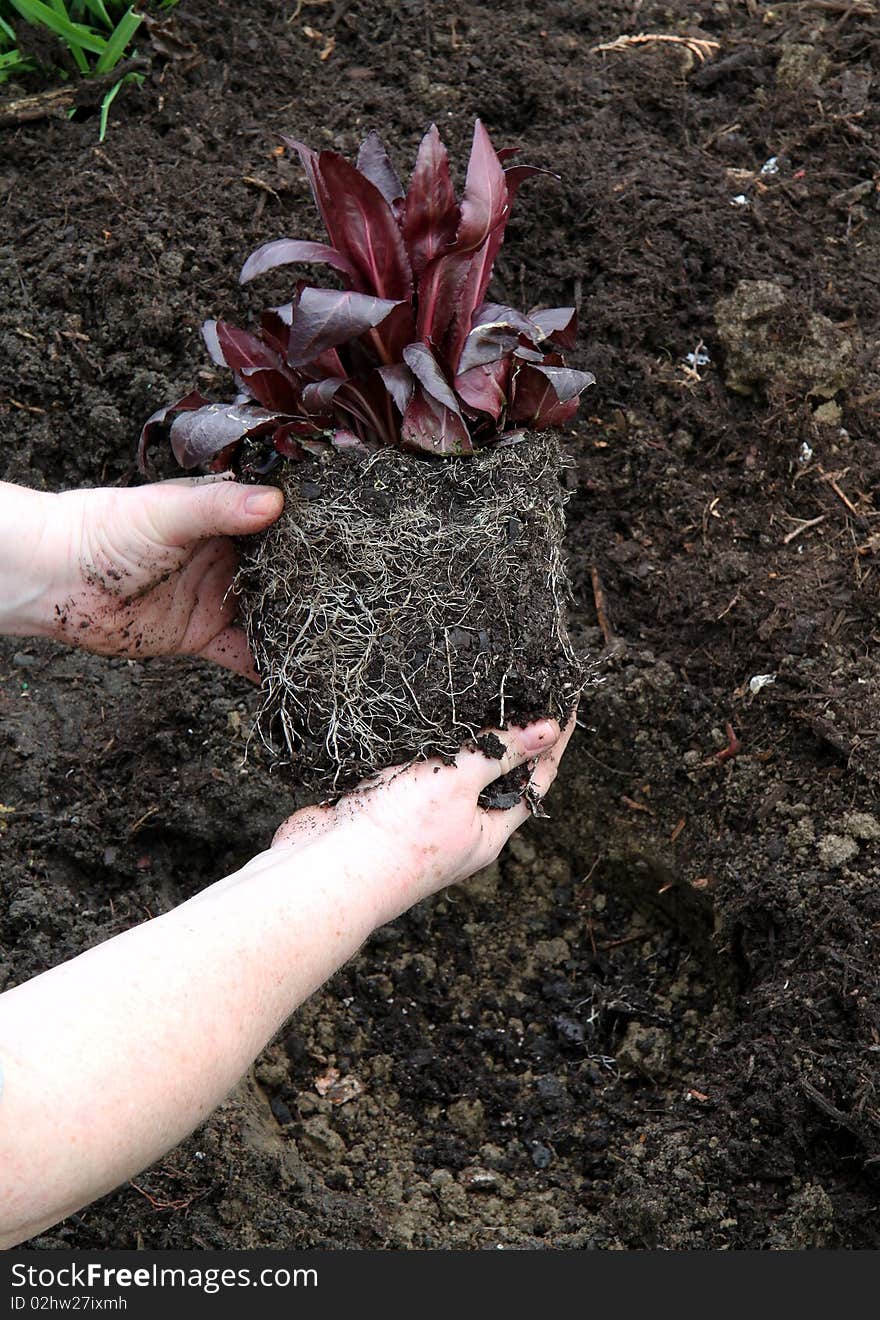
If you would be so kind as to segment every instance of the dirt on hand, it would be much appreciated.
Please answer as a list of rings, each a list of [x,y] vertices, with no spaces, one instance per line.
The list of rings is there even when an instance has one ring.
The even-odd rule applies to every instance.
[[[622,4],[355,3],[330,9],[184,0],[175,19],[197,59],[157,61],[144,86],[117,97],[103,147],[94,116],[2,130],[0,368],[4,477],[52,489],[133,479],[136,437],[145,415],[198,383],[218,387],[196,329],[207,315],[246,316],[287,289],[237,290],[239,262],[256,244],[290,233],[320,237],[300,170],[277,150],[281,131],[351,154],[371,126],[406,160],[433,118],[460,160],[479,114],[498,145],[516,144],[560,177],[525,184],[491,294],[519,306],[579,304],[583,333],[568,361],[599,379],[566,441],[575,464],[568,536],[576,645],[607,658],[547,807],[552,817],[522,830],[495,867],[389,925],[297,1015],[224,1108],[153,1170],[36,1240],[39,1247],[877,1248],[880,990],[880,672],[877,629],[880,340],[877,69],[880,35],[870,6]],[[233,677],[187,661],[110,661],[10,639],[0,650],[0,986],[13,984],[183,899],[264,847],[293,804],[256,753],[240,761],[257,697]],[[708,57],[684,41],[594,48],[640,31],[718,42]],[[744,283],[770,299],[740,318]]]

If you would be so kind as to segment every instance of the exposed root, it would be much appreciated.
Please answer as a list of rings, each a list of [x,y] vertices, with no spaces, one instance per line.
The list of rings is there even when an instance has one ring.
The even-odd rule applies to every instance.
[[[366,462],[333,456],[288,469],[285,515],[266,533],[245,543],[238,583],[251,644],[263,681],[264,701],[255,726],[274,759],[295,762],[297,777],[306,785],[327,790],[345,789],[376,768],[431,755],[451,756],[483,726],[547,715],[566,718],[584,681],[584,667],[572,651],[566,627],[568,588],[561,551],[564,522],[556,439],[538,437],[519,446],[443,462],[382,450]]]
[[[591,49],[591,53],[608,52],[631,49],[638,46],[662,43],[684,46],[701,63],[715,54],[719,48],[719,43],[713,40],[680,35],[639,33],[635,35],[621,35],[612,41],[599,44]]]

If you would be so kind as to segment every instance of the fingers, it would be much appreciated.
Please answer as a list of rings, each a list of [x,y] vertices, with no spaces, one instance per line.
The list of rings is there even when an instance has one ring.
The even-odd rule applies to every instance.
[[[576,711],[574,711],[556,742],[538,761],[530,778],[532,790],[538,798],[543,798],[549,790],[555,780],[561,760],[576,727]]]
[[[244,676],[258,685],[261,679],[255,668],[245,631],[238,626],[228,626],[197,652],[199,657],[217,664]]]
[[[576,709],[555,743],[538,758],[530,778],[530,794],[515,806],[507,809],[488,810],[482,813],[481,852],[485,853],[487,861],[497,857],[514,832],[532,816],[533,810],[529,797],[540,801],[545,797],[555,780],[562,757],[576,726]]]
[[[471,776],[479,789],[484,789],[495,780],[526,762],[535,758],[552,748],[560,738],[559,724],[554,720],[549,719],[536,722],[524,728],[514,728],[504,731],[492,730],[482,734],[478,744],[481,740],[487,751],[462,750],[456,758],[457,766]],[[499,744],[505,749],[499,758],[493,755]]]
[[[277,488],[245,485],[231,481],[206,481],[195,479],[175,480],[138,488],[132,492],[155,540],[161,545],[181,547],[212,536],[244,535],[260,531],[277,519],[283,507],[283,495]]]

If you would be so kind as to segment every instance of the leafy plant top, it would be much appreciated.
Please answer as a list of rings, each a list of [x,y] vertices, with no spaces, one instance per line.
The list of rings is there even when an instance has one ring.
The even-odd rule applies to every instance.
[[[239,393],[232,402],[218,404],[195,392],[158,411],[146,422],[141,439],[141,464],[154,434],[169,424],[173,452],[183,468],[240,466],[243,441],[258,439],[250,465],[261,472],[282,458],[299,459],[331,447],[366,454],[387,445],[434,455],[466,455],[485,445],[515,443],[529,429],[559,427],[575,415],[580,393],[595,380],[591,374],[566,367],[560,350],[574,346],[577,316],[574,308],[533,309],[528,314],[486,300],[487,289],[519,186],[527,177],[548,172],[529,165],[507,163],[517,149],[495,150],[482,123],[477,120],[462,199],[456,199],[446,148],[433,124],[422,140],[408,188],[404,190],[379,135],[371,133],[361,145],[356,166],[334,151],[315,152],[292,138],[283,139],[301,160],[328,234],[328,244],[283,237],[259,247],[246,261],[240,275],[242,284],[281,266],[315,262],[333,268],[344,287],[332,290],[297,280],[290,302],[263,311],[258,327],[248,331],[221,320],[205,321],[201,332],[212,360],[232,372]]]

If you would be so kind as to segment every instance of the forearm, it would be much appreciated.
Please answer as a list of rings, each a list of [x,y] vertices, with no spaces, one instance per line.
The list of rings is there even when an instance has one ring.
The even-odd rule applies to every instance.
[[[389,914],[384,910],[382,866],[341,832],[330,833],[294,851],[276,848],[166,915],[150,921],[0,996],[0,1057],[5,1079],[0,1104],[0,1247],[25,1239],[133,1176],[190,1133],[224,1097],[289,1014],[343,963]]]
[[[0,482],[0,634],[19,636],[52,636],[54,626],[50,601],[53,558],[59,553],[56,543],[62,530],[58,525],[57,512],[58,496]]]

